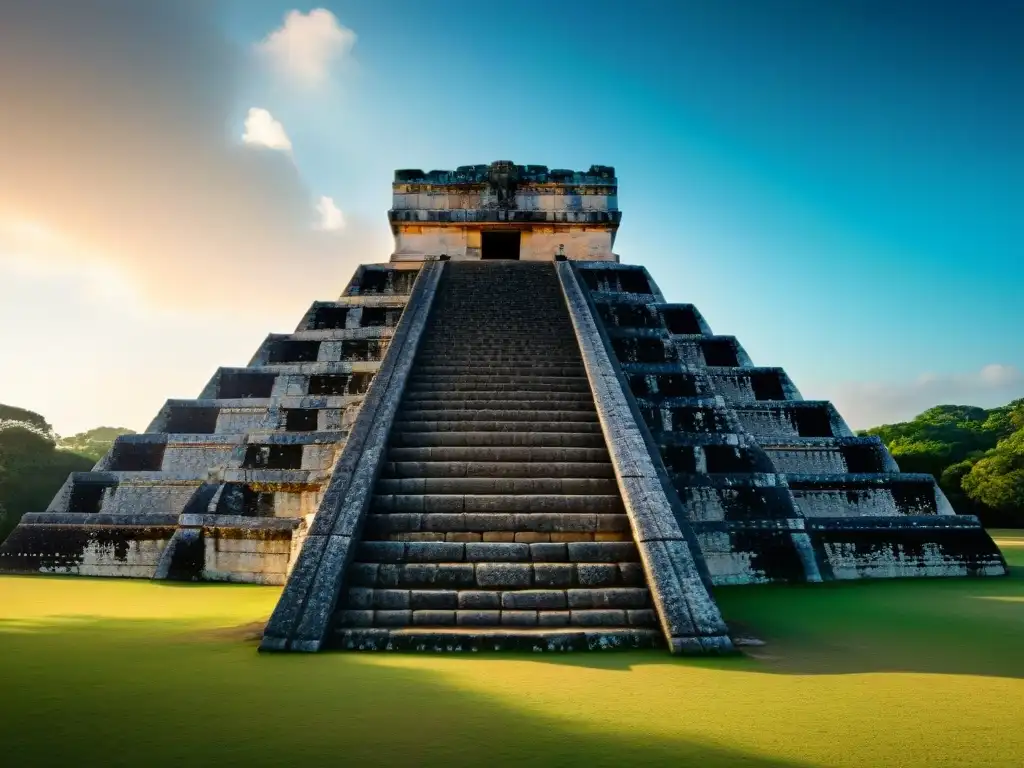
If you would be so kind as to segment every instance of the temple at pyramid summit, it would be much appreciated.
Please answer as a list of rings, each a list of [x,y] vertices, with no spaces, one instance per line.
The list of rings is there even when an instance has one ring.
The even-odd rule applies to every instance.
[[[263,650],[568,650],[661,647],[675,653],[724,653],[734,641],[713,597],[715,585],[911,577],[998,576],[1008,572],[1000,552],[975,517],[956,515],[930,475],[903,473],[877,437],[856,437],[830,402],[805,400],[782,368],[755,365],[734,336],[715,334],[693,304],[667,302],[644,266],[623,264],[613,249],[620,220],[615,169],[600,165],[581,172],[497,162],[445,171],[397,170],[389,219],[396,245],[389,262],[360,266],[338,299],[314,302],[292,333],[270,334],[245,368],[220,368],[194,400],[168,400],[144,434],[121,437],[91,472],[72,474],[46,510],[27,514],[0,549],[0,572],[267,583],[285,587],[260,643]]]

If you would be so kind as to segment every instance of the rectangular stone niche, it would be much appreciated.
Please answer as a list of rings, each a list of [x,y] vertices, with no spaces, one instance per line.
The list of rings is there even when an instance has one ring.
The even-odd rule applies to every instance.
[[[223,371],[221,375],[218,391],[218,398],[228,399],[269,398],[276,378],[276,374],[268,373]]]
[[[612,339],[613,349],[620,363],[653,363],[674,362],[677,358],[674,348],[666,344],[665,340],[659,337],[620,337]]]
[[[122,440],[115,443],[112,453],[109,470],[114,471],[161,471],[165,447],[165,442],[131,442]]]
[[[224,486],[216,511],[219,515],[234,515],[250,517],[274,517],[274,493],[270,491],[259,491],[247,484],[239,483],[229,483]]]
[[[661,328],[662,324],[657,312],[652,310],[650,306],[642,304],[624,303],[607,304],[603,303],[597,305],[598,314],[607,327],[648,328]]]
[[[751,386],[756,400],[785,400],[786,398],[781,379],[780,373],[776,371],[755,371],[750,373],[750,378]]]
[[[318,409],[285,409],[285,430],[289,432],[301,432],[316,431],[318,428]]]
[[[666,467],[671,473],[697,473],[697,466],[696,447],[687,445],[664,445],[659,448]]]
[[[402,308],[367,307],[363,307],[361,317],[361,327],[396,327],[400,319],[402,312]]]
[[[303,445],[248,445],[244,463],[244,468],[265,469],[302,469]]]
[[[374,361],[382,359],[385,346],[380,340],[372,339],[370,340],[347,340],[342,342],[341,347],[341,360],[346,362],[365,361]]]
[[[694,376],[690,374],[680,373],[670,374],[633,374],[628,376],[629,386],[634,395],[639,398],[697,397],[698,392]]]
[[[840,450],[848,472],[853,473],[880,473],[885,471],[885,463],[880,447],[873,445],[843,445]]]
[[[739,367],[739,362],[734,343],[730,340],[702,340],[700,344],[705,363],[708,367]]]
[[[724,415],[719,411],[709,407],[691,406],[679,406],[670,409],[670,429],[674,432],[707,433],[725,433],[731,431]]]
[[[762,452],[743,447],[727,445],[705,445],[703,449],[708,473],[735,473],[768,472],[772,471],[772,466]]]
[[[830,413],[824,405],[820,407],[802,407],[794,408],[791,412],[792,421],[800,437],[830,437],[834,436]]]
[[[165,432],[171,434],[215,434],[220,410],[216,407],[205,407],[171,406]]]
[[[320,306],[315,309],[314,313],[309,325],[309,329],[316,330],[329,330],[342,329],[346,328],[347,321],[350,307],[324,306]]]
[[[116,487],[117,483],[113,481],[86,481],[74,480],[72,486],[68,509],[69,513],[84,514],[98,514],[101,510],[105,492],[109,488]]]
[[[403,270],[364,268],[359,278],[358,285],[354,285],[349,295],[405,295],[410,294],[418,272],[417,270]]]
[[[354,395],[365,394],[368,389],[373,377],[372,373],[354,373],[349,375],[343,374],[315,374],[310,377],[308,395]]]
[[[652,292],[649,282],[643,271],[639,269],[624,268],[626,269],[580,269],[584,281],[591,290],[601,292],[618,292],[642,294],[648,294]]]
[[[317,361],[321,342],[308,340],[279,340],[271,343],[268,363],[292,363],[313,362]]]
[[[371,269],[366,268],[363,271],[356,291],[353,291],[354,294],[377,294],[384,293],[388,286],[388,271]]]
[[[703,332],[694,309],[687,307],[675,307],[671,308],[664,308],[660,310],[666,326],[671,334],[680,335],[701,335]]]

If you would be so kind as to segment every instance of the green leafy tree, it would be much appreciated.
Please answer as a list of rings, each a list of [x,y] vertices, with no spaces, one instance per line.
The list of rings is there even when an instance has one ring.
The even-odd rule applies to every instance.
[[[1024,524],[1020,517],[1021,505],[1013,502],[1013,463],[1002,444],[1024,431],[1024,398],[1001,407],[987,410],[975,406],[941,405],[927,410],[908,422],[880,426],[859,433],[878,436],[884,442],[903,471],[932,474],[957,510],[963,513],[976,514],[988,525]]]
[[[136,434],[131,430],[119,427],[100,427],[59,440],[60,448],[91,458],[96,461],[103,457],[110,449],[118,436],[126,434]]]
[[[0,429],[6,424],[26,426],[45,434],[53,436],[52,426],[40,414],[24,409],[8,405],[0,404]]]
[[[1000,441],[995,448],[976,461],[962,480],[962,487],[970,498],[1010,516],[1011,522],[1017,525],[1024,525],[1024,429],[1020,429],[1007,438]]]
[[[89,470],[94,463],[92,459],[58,449],[52,429],[43,417],[33,412],[0,404],[0,539],[6,538],[25,512],[44,510],[71,472]]]

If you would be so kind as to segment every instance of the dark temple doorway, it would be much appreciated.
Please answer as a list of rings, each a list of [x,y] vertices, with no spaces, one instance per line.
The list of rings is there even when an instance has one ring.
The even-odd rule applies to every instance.
[[[482,259],[493,259],[516,260],[520,259],[520,231],[498,231],[492,232],[482,231],[481,254]]]

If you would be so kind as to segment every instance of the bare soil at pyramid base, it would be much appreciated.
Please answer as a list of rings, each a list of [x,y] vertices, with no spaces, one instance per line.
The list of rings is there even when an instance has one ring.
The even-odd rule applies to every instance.
[[[767,642],[731,659],[675,660],[658,651],[559,655],[375,655],[348,653],[272,656],[256,654],[251,628],[270,613],[279,589],[231,585],[169,585],[134,581],[0,577],[0,744],[6,765],[446,765],[554,765],[699,764],[713,766],[1024,765],[1024,732],[1016,703],[1024,699],[1024,532],[993,532],[1014,569],[1009,579],[898,581],[801,587],[738,587],[715,590],[729,623]]]

